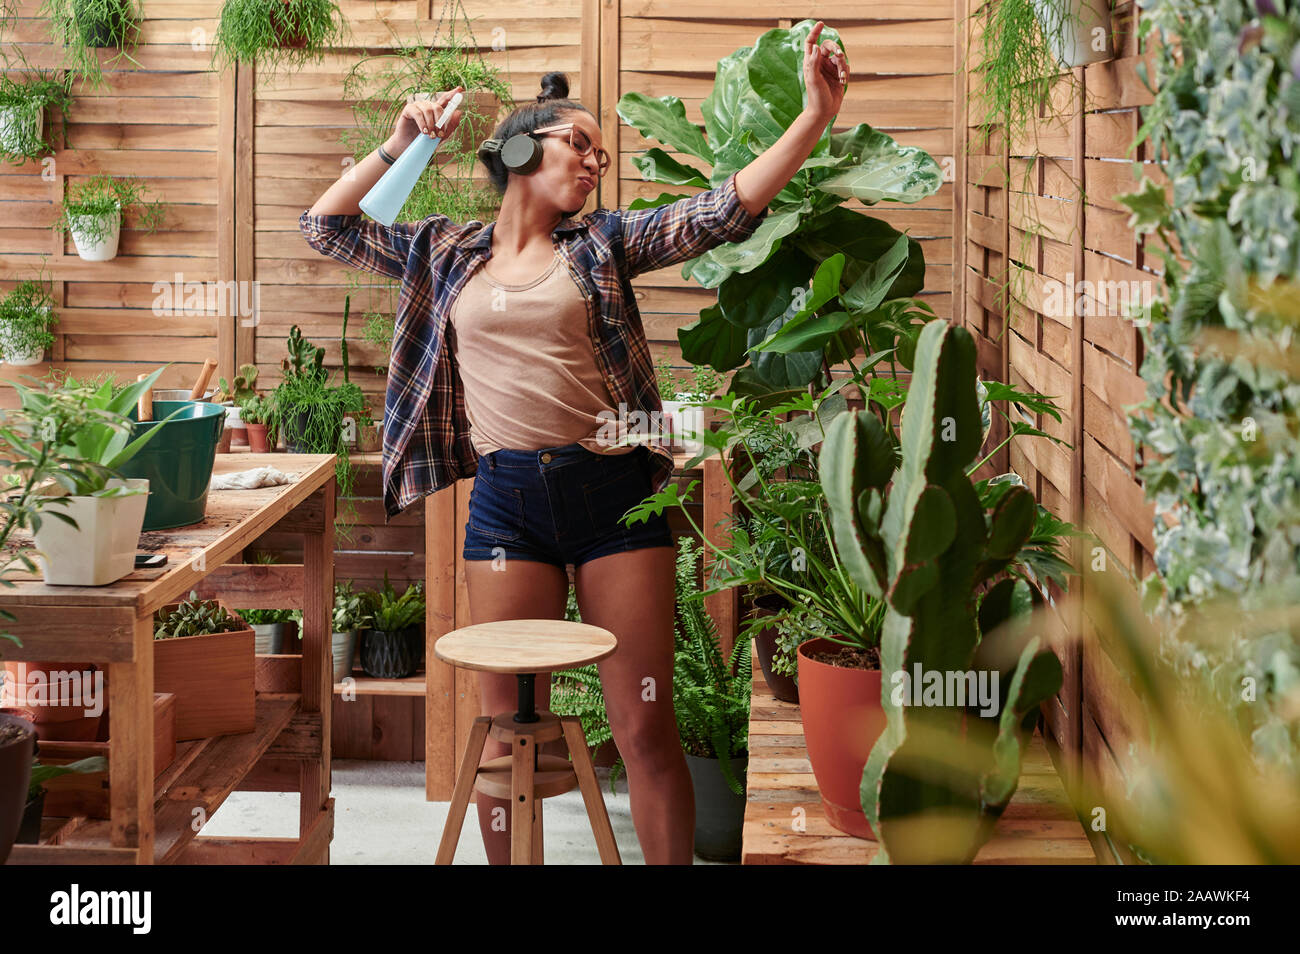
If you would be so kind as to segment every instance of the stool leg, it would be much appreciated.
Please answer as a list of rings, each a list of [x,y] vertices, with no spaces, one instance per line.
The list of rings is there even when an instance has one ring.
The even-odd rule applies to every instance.
[[[600,858],[603,864],[620,865],[621,861],[616,842],[580,723],[576,717],[567,716],[560,719],[580,789],[593,830]]]
[[[491,724],[491,717],[482,716],[475,719],[468,739],[461,766],[457,777],[447,818],[434,864],[447,865],[452,863],[473,786],[482,757]]]
[[[544,865],[543,832],[543,813],[544,801],[540,799],[535,799],[533,808],[534,812],[534,819],[532,833],[531,865]]]
[[[512,769],[511,865],[526,865],[534,863],[532,840],[535,821],[534,814],[534,776],[535,740],[531,734],[517,734],[512,743],[513,754]]]

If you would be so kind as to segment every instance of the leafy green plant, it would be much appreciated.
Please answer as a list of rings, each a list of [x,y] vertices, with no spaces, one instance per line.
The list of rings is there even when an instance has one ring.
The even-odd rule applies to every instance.
[[[249,424],[266,424],[272,413],[272,400],[266,396],[255,394],[243,399],[239,404],[242,420]]]
[[[196,636],[238,631],[246,629],[245,621],[232,614],[216,600],[199,600],[196,591],[191,591],[188,599],[182,601],[173,609],[163,607],[156,611],[154,618],[154,640]]]
[[[1189,687],[1203,687],[1249,731],[1257,758],[1282,766],[1300,762],[1300,740],[1283,690],[1300,666],[1300,628],[1282,624],[1265,633],[1248,625],[1249,618],[1300,596],[1300,368],[1288,361],[1300,323],[1294,304],[1300,276],[1300,176],[1295,163],[1300,135],[1300,6],[1295,3],[1200,2],[1190,0],[1144,1],[1141,38],[1159,40],[1153,77],[1137,67],[1153,93],[1135,144],[1148,140],[1169,186],[1146,180],[1134,193],[1119,197],[1133,212],[1130,225],[1183,257],[1154,249],[1163,261],[1162,291],[1146,313],[1133,314],[1143,334],[1146,398],[1129,416],[1147,499],[1154,501],[1154,572],[1146,581],[1148,607],[1158,616],[1163,651]],[[1197,606],[1226,597],[1236,600],[1241,621],[1210,642],[1192,622]],[[1257,698],[1242,691],[1247,680],[1259,689]]]
[[[256,63],[262,71],[273,73],[282,68],[287,72],[298,70],[310,63],[320,63],[329,47],[342,46],[349,32],[345,18],[335,0],[226,0],[222,8],[221,16],[213,46],[212,68],[220,71],[241,61],[248,64]]]
[[[74,228],[84,241],[94,244],[111,233],[118,215],[123,215],[130,209],[138,210],[138,227],[149,233],[154,231],[165,221],[165,207],[160,201],[146,199],[147,190],[143,183],[129,178],[116,178],[106,175],[95,175],[84,181],[69,186],[61,205],[61,213],[54,226],[57,231]]]
[[[351,580],[335,584],[335,597],[332,614],[332,627],[334,632],[346,632],[373,627],[373,621],[367,607],[367,602],[364,594],[354,593]]]
[[[141,12],[132,0],[43,0],[39,13],[50,21],[52,38],[63,45],[65,61],[69,72],[81,78],[83,88],[94,89],[107,87],[98,50],[112,47],[119,52],[109,60],[109,66],[116,66],[124,58],[138,69],[145,68],[127,52],[135,47],[138,37]]]
[[[32,762],[27,798],[29,802],[41,796],[45,790],[45,783],[70,774],[89,774],[108,771],[108,762],[104,755],[84,758],[61,766],[41,764],[38,759]]]
[[[679,393],[688,396],[687,400],[706,400],[713,396],[721,388],[722,378],[713,368],[702,365],[692,365],[690,377],[679,377],[673,368],[665,349],[656,365],[656,376],[661,399],[665,401],[675,401]]]
[[[1010,624],[1042,598],[1026,582],[1010,577],[991,582],[1012,564],[1033,532],[1037,504],[1027,488],[1004,482],[989,507],[981,498],[970,475],[986,436],[977,389],[975,344],[968,331],[938,319],[922,331],[902,425],[901,458],[881,422],[867,411],[841,415],[832,423],[821,452],[823,482],[831,510],[835,547],[853,580],[884,608],[881,648],[882,686],[887,724],[865,765],[861,789],[863,808],[881,843],[881,862],[969,862],[989,835],[1018,785],[1021,754],[1036,721],[1038,705],[1059,691],[1063,676],[1058,658],[1024,627]],[[908,679],[918,669],[924,673],[998,673],[998,700],[990,712],[973,700],[911,706],[898,696],[899,674]],[[961,764],[934,773],[926,759],[929,742],[936,734],[961,741]]]
[[[70,83],[72,74],[65,73],[61,79],[53,71],[37,70],[33,75],[23,78],[8,72],[0,73],[0,157],[10,163],[21,164],[53,152],[52,148],[37,131],[45,107],[55,107],[65,114],[71,105]]]
[[[142,380],[118,389],[109,380],[96,387],[81,385],[69,377],[60,384],[50,381],[37,389],[17,383],[13,385],[29,420],[39,423],[32,438],[51,443],[60,457],[78,463],[61,468],[50,476],[71,495],[120,495],[134,492],[122,487],[108,488],[108,481],[117,476],[117,470],[132,458],[159,433],[163,423],[183,411],[183,406],[133,440],[134,423],[130,416],[141,394],[152,387],[164,369],[160,368]],[[54,514],[67,522],[76,524],[64,514]]]
[[[236,615],[249,625],[270,625],[298,621],[301,616],[300,611],[285,609],[238,609],[234,611]]]
[[[0,302],[0,350],[8,361],[17,356],[42,352],[54,343],[54,336],[51,330],[57,320],[54,310],[55,302],[47,281],[43,279],[28,279],[21,281]]]
[[[840,206],[851,197],[870,205],[881,201],[916,202],[937,192],[942,178],[938,164],[922,149],[900,146],[890,137],[861,123],[841,133],[824,132],[809,157],[771,204],[766,218],[749,239],[716,248],[683,264],[682,275],[718,292],[718,302],[702,311],[698,321],[678,331],[684,359],[725,372],[751,361],[735,375],[733,389],[744,385],[757,391],[806,386],[817,378],[828,360],[834,365],[848,356],[839,342],[818,349],[806,341],[797,352],[767,350],[767,341],[793,319],[802,324],[836,321],[841,312],[863,321],[887,300],[915,295],[921,288],[925,269],[921,246],[884,222]],[[654,146],[632,161],[645,179],[676,186],[717,187],[773,144],[802,111],[805,95],[802,76],[803,40],[815,22],[806,19],[788,30],[774,29],[719,61],[714,88],[701,104],[705,130],[688,121],[681,100],[670,95],[655,99],[636,92],[624,94],[616,106],[619,116],[645,136],[710,166],[708,173]],[[821,263],[839,253],[833,292],[808,302],[808,290]],[[666,193],[651,201],[634,200],[631,209],[662,206],[683,196]],[[828,27],[821,39],[840,39]],[[832,285],[830,272],[822,276],[823,287]]]
[[[393,317],[386,314],[372,313],[365,316],[366,323],[363,329],[362,336],[363,340],[382,349],[383,353],[387,355],[391,353],[392,342],[395,332],[395,322]],[[375,373],[379,375],[387,374],[387,366],[375,366]]]
[[[212,401],[219,403],[230,400],[240,405],[245,401],[258,395],[256,383],[260,371],[255,364],[247,363],[239,367],[239,372],[231,382],[222,376],[218,380],[218,390],[213,394]]]
[[[365,595],[366,608],[373,621],[373,629],[385,632],[396,632],[422,623],[426,608],[422,583],[411,583],[399,597],[385,572],[383,586],[377,591],[368,591]]]

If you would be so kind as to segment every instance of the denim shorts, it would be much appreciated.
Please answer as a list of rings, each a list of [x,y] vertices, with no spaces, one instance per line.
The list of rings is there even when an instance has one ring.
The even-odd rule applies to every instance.
[[[601,556],[648,547],[674,546],[667,518],[663,513],[627,526],[617,520],[651,494],[649,451],[645,446],[621,454],[598,454],[575,443],[536,450],[500,449],[478,457],[477,470],[471,492],[463,552],[464,560],[489,560],[502,553],[509,557],[552,563],[563,568],[567,564],[578,565]]]

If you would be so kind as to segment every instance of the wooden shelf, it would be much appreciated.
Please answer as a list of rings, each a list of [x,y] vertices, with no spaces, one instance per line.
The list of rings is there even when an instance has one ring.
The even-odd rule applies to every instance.
[[[422,672],[410,677],[395,679],[374,678],[359,674],[353,675],[354,684],[351,688],[359,695],[412,696],[424,696],[426,691],[426,678]],[[342,683],[336,683],[333,690],[335,695],[341,695],[347,687]]]
[[[154,794],[155,841],[153,862],[157,864],[177,863],[197,834],[192,826],[198,809],[204,819],[210,818],[264,756],[300,710],[301,697],[296,694],[258,694],[256,702],[256,726],[252,732],[180,743],[174,763],[156,779]],[[51,844],[14,846],[9,863],[20,864],[68,863],[75,860],[76,848],[95,853],[111,842],[109,820],[69,819],[59,828]]]

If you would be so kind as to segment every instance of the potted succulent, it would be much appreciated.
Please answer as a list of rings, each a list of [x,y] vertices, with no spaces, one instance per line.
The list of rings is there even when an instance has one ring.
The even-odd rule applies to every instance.
[[[99,50],[109,48],[119,50],[109,61],[109,65],[115,65],[125,57],[138,69],[145,68],[128,53],[138,39],[138,24],[142,15],[133,0],[44,0],[39,12],[50,21],[52,37],[62,44],[64,60],[70,72],[81,77],[85,86],[91,89],[106,86]]]
[[[286,641],[299,635],[299,611],[283,609],[241,609],[234,612],[254,630],[255,655],[277,655],[285,652]]]
[[[334,672],[334,682],[338,683],[349,676],[352,672],[359,631],[372,626],[372,620],[367,610],[365,595],[355,593],[350,581],[335,584],[335,598],[332,621],[332,649]]]
[[[365,406],[364,396],[359,386],[349,381],[331,387],[329,374],[323,366],[324,349],[313,345],[302,336],[300,327],[293,325],[287,343],[288,357],[282,360],[282,378],[273,393],[268,423],[272,431],[284,439],[286,450],[295,453],[335,454],[338,496],[349,497],[352,489],[352,472],[343,433],[343,419],[346,414],[360,412]]]
[[[257,63],[259,70],[271,73],[281,67],[296,70],[311,62],[319,63],[329,48],[342,45],[348,31],[345,18],[335,0],[227,0],[223,5],[214,43],[212,65],[215,70],[223,70],[241,61],[247,64]]]
[[[138,539],[143,525],[149,480],[119,477],[117,473],[159,433],[162,421],[135,437],[128,412],[163,371],[159,369],[115,394],[110,381],[96,388],[67,379],[60,386],[48,381],[41,390],[15,384],[23,409],[36,425],[26,439],[52,443],[64,457],[77,459],[79,465],[54,472],[42,514],[32,521],[37,556],[46,584],[93,586],[111,583],[133,571]]]
[[[705,860],[739,861],[744,818],[750,691],[752,681],[748,640],[738,640],[729,658],[722,655],[713,621],[705,609],[695,579],[699,552],[687,536],[678,540],[677,581],[678,618],[675,633],[673,700],[679,732],[694,787],[696,816],[694,852]]]
[[[267,453],[270,448],[268,438],[268,420],[271,414],[271,400],[266,396],[255,394],[240,401],[239,409],[246,432],[250,453]]]
[[[690,379],[679,379],[672,370],[666,350],[656,368],[663,413],[663,429],[673,445],[682,447],[687,454],[694,456],[703,450],[703,439],[699,436],[704,429],[704,409],[700,404],[713,398],[721,384],[721,376],[712,368],[706,365],[693,365]]]
[[[54,227],[71,232],[79,257],[89,261],[107,261],[117,256],[123,213],[129,209],[137,209],[140,228],[147,232],[154,232],[166,217],[162,203],[145,198],[146,191],[142,184],[132,179],[97,175],[83,182],[70,186],[63,200],[61,214]]]
[[[35,729],[31,722],[16,715],[0,713],[0,865],[7,860],[21,825],[29,797],[29,783],[36,738]]]
[[[66,73],[62,79],[56,79],[53,73],[37,71],[35,75],[24,79],[7,72],[0,74],[0,154],[7,162],[21,164],[49,153],[53,150],[43,139],[43,119],[45,107],[55,107],[66,113],[71,104],[70,87],[71,75]]]
[[[22,280],[0,302],[0,354],[4,362],[17,366],[29,366],[42,362],[46,348],[55,343],[51,329],[57,320],[54,311],[54,299],[46,282],[35,279]]]
[[[414,674],[423,661],[425,602],[422,583],[411,583],[399,597],[385,573],[383,585],[379,591],[371,591],[366,594],[366,611],[370,618],[370,626],[359,631],[360,662],[366,675],[377,678],[404,678]]]
[[[22,844],[35,844],[39,842],[40,828],[44,807],[46,790],[43,783],[71,774],[91,774],[108,771],[108,760],[102,756],[93,756],[62,765],[45,765],[36,760],[31,765],[26,804],[16,842]]]
[[[154,691],[176,694],[176,741],[180,741],[253,731],[255,724],[255,638],[251,626],[216,600],[200,600],[193,591],[187,600],[162,606],[154,616]]]

